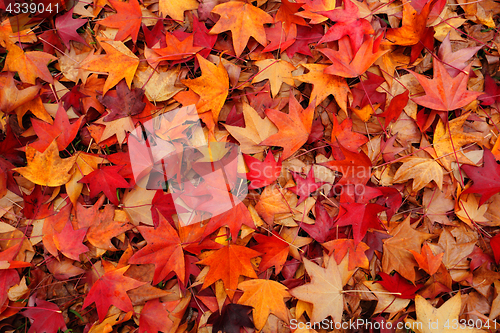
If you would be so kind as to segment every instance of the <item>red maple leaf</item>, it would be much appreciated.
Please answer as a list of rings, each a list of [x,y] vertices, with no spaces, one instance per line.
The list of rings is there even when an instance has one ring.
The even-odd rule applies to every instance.
[[[65,226],[61,232],[53,236],[53,240],[55,245],[59,250],[63,254],[67,257],[74,260],[79,261],[79,255],[88,251],[89,250],[86,246],[82,244],[83,240],[85,237],[88,228],[82,228],[74,231],[71,221],[68,220]]]
[[[231,209],[223,213],[216,216],[212,217],[205,230],[202,237],[203,238],[212,233],[216,230],[223,226],[227,226],[230,231],[232,239],[236,240],[238,238],[238,234],[242,226],[245,225],[250,228],[255,229],[255,225],[248,209],[243,202],[241,202]]]
[[[255,189],[263,187],[268,185],[274,182],[279,176],[281,172],[282,164],[281,156],[276,163],[273,155],[271,151],[269,151],[264,161],[262,162],[255,158],[251,156],[243,154],[245,162],[250,170],[247,174],[247,178],[250,182],[247,189]]]
[[[495,261],[497,264],[500,262],[500,234],[498,234],[496,235],[490,239],[490,246],[493,252]]]
[[[160,215],[159,226],[156,228],[141,226],[137,227],[148,244],[132,256],[128,262],[132,264],[155,264],[155,270],[153,280],[153,284],[157,284],[165,279],[170,272],[175,272],[181,283],[184,283],[185,273],[185,269],[184,254],[179,236],[176,231],[164,217]]]
[[[462,194],[473,193],[481,194],[481,198],[478,205],[481,205],[485,202],[492,196],[500,191],[500,165],[497,163],[493,154],[489,149],[485,149],[483,158],[484,162],[483,166],[479,167],[468,165],[463,165],[462,168],[473,181],[473,185],[464,191]]]
[[[119,201],[116,192],[118,188],[127,188],[131,185],[118,173],[124,166],[104,166],[92,172],[81,179],[78,183],[84,183],[89,184],[90,188],[90,196],[93,198],[97,196],[102,191],[110,201],[117,206],[119,205]]]
[[[425,96],[416,97],[412,98],[415,103],[434,110],[445,111],[451,111],[465,106],[475,100],[481,93],[467,90],[467,85],[471,64],[455,77],[451,77],[441,61],[433,60],[434,78],[431,80],[423,75],[410,71],[415,76],[426,92]]]
[[[156,228],[159,224],[160,219],[159,217],[159,213],[169,221],[172,226],[174,226],[174,222],[171,216],[177,214],[177,210],[171,193],[164,193],[163,190],[157,190],[155,195],[151,203],[151,210],[153,223]],[[179,213],[183,213],[187,211],[184,209],[183,211],[179,211]]]
[[[325,162],[320,164],[329,168],[335,171],[341,172],[343,176],[337,184],[339,185],[354,184],[366,184],[371,176],[371,169],[372,163],[369,157],[362,151],[359,153],[352,152],[346,149],[339,143],[338,144],[345,159]]]
[[[387,128],[390,122],[398,120],[398,119],[409,100],[409,90],[404,90],[406,91],[394,97],[391,101],[389,105],[384,111],[383,113],[375,115],[378,117],[385,117],[384,128]]]
[[[113,305],[126,312],[133,311],[132,303],[126,291],[137,288],[147,283],[141,282],[123,275],[130,266],[125,266],[116,270],[111,263],[103,261],[103,265],[106,273],[100,277],[93,285],[84,301],[82,308],[85,308],[95,302],[100,322],[104,320],[110,306]]]
[[[165,332],[170,332],[174,324],[173,320],[168,317],[174,310],[179,303],[180,300],[173,301],[167,302],[162,302],[158,299],[154,299],[147,302],[141,311],[139,322],[139,333],[157,333],[158,331]]]
[[[81,85],[75,85],[74,87],[63,96],[61,98],[61,102],[62,100],[64,104],[64,108],[67,110],[71,107],[73,107],[73,110],[78,114],[82,114],[82,108],[83,106],[82,99],[86,98],[90,96],[83,93],[81,89]]]
[[[59,36],[65,45],[68,50],[71,47],[70,42],[71,40],[79,42],[83,44],[87,45],[84,39],[75,31],[89,21],[85,19],[73,19],[72,17],[74,8],[71,8],[68,12],[63,15],[56,18],[55,21],[55,26]]]
[[[60,328],[64,331],[67,329],[64,318],[59,308],[56,304],[39,299],[36,299],[36,306],[29,308],[25,311],[21,313],[32,321],[31,326],[28,333],[57,333]]]
[[[369,21],[363,18],[359,18],[359,8],[349,0],[344,0],[344,9],[336,9],[329,11],[320,11],[319,14],[326,16],[332,21],[336,22],[326,33],[318,43],[334,41],[338,40],[345,36],[349,36],[352,48],[355,52],[358,50],[363,42],[364,35],[375,33]]]
[[[377,229],[381,229],[380,221],[377,214],[388,209],[377,204],[367,203],[368,204],[354,203],[341,203],[338,219],[336,223],[337,226],[343,226],[352,225],[354,242],[359,243],[364,237],[369,228]]]
[[[289,250],[289,245],[277,232],[273,231],[271,236],[267,236],[260,234],[254,234],[254,239],[259,243],[251,248],[263,254],[262,256],[262,260],[259,265],[259,272],[263,272],[269,268],[273,266],[275,267],[275,274],[279,274],[281,271],[285,263],[288,256]]]
[[[76,136],[84,118],[80,118],[72,124],[70,124],[67,113],[61,104],[59,106],[53,124],[49,124],[43,121],[36,119],[32,119],[33,128],[38,137],[38,140],[31,144],[31,146],[41,152],[45,151],[55,138],[60,151],[65,149],[73,140]]]
[[[314,175],[314,168],[311,167],[309,173],[305,179],[301,177],[298,173],[291,171],[291,172],[296,183],[296,185],[287,189],[299,196],[300,197],[297,203],[297,207],[299,205],[309,197],[312,192],[314,192],[323,185],[327,183],[323,182],[316,182]]]
[[[383,272],[378,273],[382,280],[375,282],[380,284],[388,291],[396,294],[395,296],[399,298],[407,299],[411,299],[415,298],[415,294],[424,284],[419,284],[415,285],[411,283],[405,279],[397,272],[392,276],[387,274]]]
[[[319,243],[323,243],[330,240],[334,238],[337,232],[337,228],[334,228],[335,222],[335,218],[331,217],[322,203],[318,200],[315,205],[315,215],[316,219],[314,224],[301,223],[300,227],[304,230],[314,239]]]

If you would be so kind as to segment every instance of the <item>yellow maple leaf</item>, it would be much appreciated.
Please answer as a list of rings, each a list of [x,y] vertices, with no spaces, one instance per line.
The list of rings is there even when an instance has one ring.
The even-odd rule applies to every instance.
[[[56,140],[53,140],[47,149],[42,153],[39,152],[34,148],[27,146],[26,150],[27,166],[25,167],[15,168],[12,170],[18,172],[26,178],[36,184],[55,187],[66,184],[73,175],[69,172],[73,166],[78,156],[78,154],[66,159],[60,159]]]

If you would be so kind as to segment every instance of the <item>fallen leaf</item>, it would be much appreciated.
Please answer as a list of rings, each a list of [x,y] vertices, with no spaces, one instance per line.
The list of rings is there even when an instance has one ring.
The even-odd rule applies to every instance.
[[[319,322],[331,315],[333,321],[337,323],[341,321],[342,317],[344,297],[343,296],[343,285],[341,273],[337,264],[333,257],[326,257],[325,268],[319,266],[308,259],[304,258],[304,266],[311,279],[310,283],[295,288],[290,290],[291,295],[299,299],[313,304],[313,310],[311,316],[311,322]]]
[[[283,299],[291,296],[284,285],[272,280],[256,279],[239,283],[238,288],[244,291],[242,297],[238,300],[238,304],[253,306],[253,316],[256,329],[261,330],[264,326],[267,320],[268,316],[272,313],[285,322],[289,322],[289,315]]]
[[[181,241],[176,231],[170,225],[163,216],[160,216],[159,225],[157,228],[142,226],[137,227],[147,242],[146,246],[135,253],[128,261],[131,264],[155,264],[155,271],[153,279],[154,286],[164,280],[170,272],[175,272],[181,283],[185,283],[185,272],[184,253],[182,248]]]
[[[251,264],[250,259],[258,256],[261,254],[254,250],[238,245],[228,245],[215,252],[208,257],[198,262],[198,264],[210,266],[210,270],[204,280],[202,288],[203,289],[221,279],[224,284],[225,290],[230,299],[232,299],[238,285],[238,278],[242,275],[253,278],[257,278],[255,271]]]
[[[39,332],[52,333],[56,333],[59,329],[66,330],[67,328],[64,318],[59,308],[56,304],[39,299],[36,299],[36,306],[29,308],[21,313],[26,317],[33,321],[32,322],[29,333]]]
[[[245,122],[245,128],[241,127],[224,124],[224,126],[231,135],[239,142],[242,153],[247,154],[256,154],[264,151],[265,147],[258,145],[270,136],[277,133],[277,128],[266,116],[263,120],[258,113],[248,104],[244,103],[242,107],[243,109],[243,114]]]
[[[418,104],[431,109],[442,111],[451,111],[465,106],[475,100],[482,93],[467,90],[467,85],[470,69],[470,65],[462,72],[455,77],[451,77],[443,64],[439,61],[433,61],[434,76],[432,81],[423,75],[410,71],[415,76],[426,92],[426,96],[414,97],[411,99]]]
[[[304,110],[292,94],[289,100],[289,112],[288,114],[272,109],[267,109],[266,114],[269,118],[278,128],[278,133],[272,135],[260,143],[261,145],[274,146],[279,146],[285,148],[281,157],[284,161],[288,158],[302,146],[307,140],[311,131],[312,123],[314,116],[314,104],[311,104]]]
[[[479,167],[467,165],[463,165],[462,168],[473,181],[473,185],[462,192],[462,194],[473,193],[481,194],[481,198],[479,202],[479,206],[483,205],[487,200],[500,191],[500,167],[491,152],[485,148],[483,158],[484,162],[482,167]]]
[[[334,75],[326,74],[324,69],[328,68],[328,65],[318,64],[301,64],[301,66],[307,69],[308,73],[293,77],[294,79],[308,83],[313,84],[313,89],[311,93],[310,100],[315,100],[318,105],[331,94],[344,112],[347,112],[347,105],[348,95],[350,94],[350,90],[344,78]]]
[[[212,331],[216,332],[235,333],[239,333],[241,328],[248,328],[253,329],[254,325],[249,316],[250,311],[252,311],[252,307],[244,305],[229,303],[222,308],[220,312],[216,311],[209,316],[207,323],[213,325]]]
[[[4,67],[2,71],[6,71],[17,72],[23,82],[35,85],[37,77],[49,83],[53,83],[54,81],[52,76],[47,67],[49,63],[50,63],[58,59],[56,57],[47,53],[38,51],[24,52],[21,48],[14,44],[8,44],[7,47],[8,53],[6,58]]]
[[[415,307],[417,316],[417,320],[409,319],[405,319],[405,322],[415,328],[418,333],[451,332],[455,332],[464,331],[473,333],[485,332],[485,331],[464,325],[459,319],[462,301],[461,300],[461,294],[459,291],[456,295],[449,299],[437,309],[433,307],[433,305],[423,297],[419,295],[416,295],[415,302]]]
[[[250,37],[254,37],[260,44],[265,45],[267,41],[263,24],[269,24],[274,22],[274,19],[268,14],[259,8],[247,3],[237,1],[235,2],[228,2],[215,6],[212,12],[221,16],[210,31],[210,34],[217,34],[231,29],[233,43],[235,52],[238,57],[241,55]]]
[[[219,114],[228,94],[229,84],[229,79],[228,74],[221,61],[217,66],[197,54],[196,58],[200,65],[202,72],[202,76],[198,78],[189,80],[185,79],[180,81],[200,96],[200,99],[196,105],[199,114],[212,110],[213,120],[217,122]]]
[[[136,43],[142,20],[142,13],[141,8],[137,0],[130,0],[127,2],[123,2],[116,0],[108,0],[116,11],[116,13],[109,16],[99,22],[99,24],[109,27],[118,29],[118,32],[115,37],[115,40],[123,41],[130,36],[135,44]]]
[[[405,278],[413,283],[415,282],[415,271],[414,267],[418,265],[414,258],[411,251],[420,252],[422,243],[433,235],[418,231],[410,226],[410,220],[409,215],[404,221],[399,223],[390,233],[393,237],[389,238],[384,241],[383,248],[384,254],[382,262],[383,271],[388,274],[395,270]]]
[[[402,183],[413,178],[412,189],[414,192],[421,189],[433,180],[440,190],[443,183],[443,168],[434,160],[429,158],[413,157],[408,157],[401,160],[404,163],[399,168],[394,176],[393,181],[395,183]]]
[[[271,89],[271,93],[274,98],[278,93],[279,93],[283,83],[285,83],[290,86],[295,86],[294,79],[292,72],[297,69],[291,63],[284,60],[264,59],[254,63],[260,68],[258,74],[253,78],[252,83],[259,82],[264,80],[269,79]]]
[[[80,68],[91,71],[100,72],[105,72],[109,73],[103,88],[103,95],[105,95],[108,91],[110,89],[116,85],[124,78],[130,90],[131,84],[139,63],[139,59],[121,42],[116,42],[113,45],[108,42],[103,42],[99,45],[106,51],[106,55],[93,55],[88,57],[80,63]]]
[[[27,146],[26,151],[27,167],[14,168],[13,170],[20,173],[22,176],[36,184],[47,186],[60,186],[66,184],[73,175],[69,172],[75,163],[78,154],[65,159],[60,159],[56,140],[53,140],[43,153],[41,153],[34,148]]]
[[[137,288],[145,284],[144,282],[141,282],[123,275],[130,266],[125,266],[116,270],[109,262],[105,266],[106,271],[93,285],[83,303],[82,308],[86,308],[93,303],[95,303],[98,313],[99,321],[103,321],[107,313],[110,306],[113,305],[126,312],[133,311],[132,303],[126,291]]]
[[[344,36],[339,41],[339,50],[337,51],[326,48],[320,50],[333,64],[324,70],[325,74],[335,75],[346,78],[358,77],[362,74],[381,56],[390,50],[379,50],[378,46],[374,46],[374,41],[370,38],[361,44],[358,50],[353,50],[350,44],[348,36]]]

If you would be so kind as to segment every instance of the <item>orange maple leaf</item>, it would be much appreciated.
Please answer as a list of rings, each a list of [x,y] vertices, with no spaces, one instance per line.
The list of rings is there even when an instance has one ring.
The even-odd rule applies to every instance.
[[[328,241],[322,245],[329,251],[329,256],[333,251],[333,255],[338,265],[344,258],[348,253],[349,257],[348,270],[353,270],[358,267],[368,269],[369,261],[365,253],[370,247],[366,243],[362,242],[357,243],[352,239],[335,239],[337,240]]]
[[[415,76],[426,92],[425,96],[411,98],[415,103],[434,110],[445,111],[451,111],[466,106],[483,93],[467,90],[467,85],[471,64],[464,71],[459,73],[456,77],[451,77],[441,61],[433,60],[434,78],[431,80],[423,75],[410,71]]]
[[[210,30],[209,34],[217,34],[231,29],[232,34],[233,44],[236,55],[239,57],[243,51],[251,35],[258,42],[264,46],[267,42],[266,33],[264,28],[264,24],[274,23],[274,19],[268,14],[262,10],[250,4],[237,1],[220,4],[215,6],[212,12],[221,16],[214,27]]]
[[[110,4],[116,9],[117,13],[107,17],[99,22],[99,24],[109,27],[120,29],[115,36],[115,40],[123,41],[129,36],[131,37],[134,43],[136,43],[138,34],[141,26],[142,16],[141,8],[137,0],[131,0],[127,3],[116,0],[109,0]]]
[[[103,95],[105,95],[107,91],[119,83],[123,79],[125,79],[129,89],[131,89],[131,84],[138,66],[139,64],[139,60],[122,42],[115,42],[117,46],[122,46],[119,51],[113,46],[103,41],[100,45],[101,45],[106,52],[106,55],[93,55],[88,57],[81,63],[80,67],[87,70],[99,72],[108,72],[109,74],[108,78],[107,78],[103,88]]]
[[[182,41],[180,41],[171,33],[166,33],[166,42],[167,46],[165,48],[151,49],[161,57],[154,59],[154,62],[158,62],[164,60],[179,60],[188,58],[194,56],[198,52],[203,49],[203,47],[195,46],[193,44],[194,38],[194,34],[191,34],[186,38]]]
[[[339,41],[339,50],[335,51],[331,49],[320,49],[321,52],[328,57],[333,64],[324,70],[324,74],[329,74],[336,75],[347,78],[356,77],[362,74],[382,55],[390,50],[378,50],[378,43],[374,43],[373,38],[368,38],[360,47],[358,51],[354,55],[348,36],[344,36]]]
[[[22,82],[29,83],[34,85],[36,82],[36,78],[40,78],[46,82],[53,83],[53,78],[47,67],[49,63],[58,59],[54,56],[48,53],[37,51],[25,52],[15,44],[11,43],[7,45],[8,54],[5,60],[5,65],[2,71],[7,71],[18,72],[20,78]]]
[[[202,71],[202,76],[191,80],[185,79],[180,81],[200,96],[200,98],[196,106],[199,113],[203,113],[211,110],[214,121],[217,121],[220,112],[224,104],[229,91],[229,76],[221,61],[217,66],[199,55],[196,56]]]
[[[238,286],[238,288],[244,291],[243,296],[238,300],[238,304],[248,305],[254,307],[253,316],[256,328],[260,330],[263,328],[267,320],[268,316],[272,313],[285,322],[289,321],[289,313],[284,301],[284,298],[292,297],[287,290],[287,287],[275,281],[260,279],[255,279],[242,282]]]
[[[4,112],[8,113],[12,111],[26,103],[32,100],[37,95],[40,88],[39,86],[34,86],[26,88],[22,90],[18,89],[13,78],[13,74],[9,72],[1,75],[0,78],[0,109]]]
[[[261,145],[274,146],[279,146],[284,148],[282,159],[284,160],[291,156],[295,152],[304,144],[306,143],[311,131],[313,118],[314,118],[315,103],[313,100],[306,109],[303,109],[299,103],[291,93],[289,101],[289,113],[287,114],[274,109],[267,109],[266,114],[271,121],[278,127],[278,132],[261,142]]]
[[[315,100],[318,105],[331,94],[333,95],[337,103],[343,111],[347,113],[347,104],[348,96],[351,92],[344,78],[334,75],[326,74],[325,69],[329,67],[328,65],[318,64],[300,64],[310,72],[299,76],[295,76],[294,79],[308,83],[313,84],[313,89],[310,96],[310,100]]]
[[[210,270],[205,278],[202,288],[203,289],[214,283],[218,280],[222,280],[226,289],[227,296],[232,299],[238,285],[238,279],[241,274],[252,278],[257,278],[255,271],[249,259],[259,256],[260,253],[247,247],[235,245],[229,245],[215,252],[208,257],[196,263],[198,264],[210,266]]]
[[[384,44],[411,46],[417,44],[423,37],[426,31],[426,24],[431,8],[433,1],[428,1],[419,14],[414,8],[409,0],[403,3],[403,13],[402,26],[399,28],[388,29],[385,35],[386,40]]]
[[[437,272],[441,264],[444,253],[441,253],[437,255],[433,254],[428,244],[426,242],[421,250],[421,253],[415,252],[417,251],[410,250],[417,262],[420,268],[421,268],[425,271],[430,275],[432,275]]]
[[[185,271],[184,254],[179,236],[176,231],[164,217],[160,213],[160,222],[157,228],[142,226],[137,227],[147,242],[146,246],[137,252],[129,259],[129,263],[134,264],[155,264],[155,271],[153,279],[153,284],[157,284],[165,279],[170,272],[174,271],[177,275],[182,284],[184,283]]]

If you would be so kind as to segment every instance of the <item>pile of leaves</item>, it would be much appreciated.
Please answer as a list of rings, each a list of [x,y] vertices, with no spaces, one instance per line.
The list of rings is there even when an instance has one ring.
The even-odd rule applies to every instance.
[[[396,332],[396,323],[423,324],[413,331],[430,332],[429,322],[439,331],[495,331],[500,309],[500,164],[500,113],[498,1],[394,0],[258,0],[253,2],[218,0],[153,0],[40,1],[43,12],[16,12],[12,1],[2,0],[0,4],[0,323],[1,331],[58,332],[300,332],[353,331],[352,327],[336,329],[333,324],[357,320],[387,325],[383,332]],[[169,160],[166,172],[146,153],[140,158],[130,152],[138,147],[141,132],[180,150],[195,141],[207,143],[209,149],[192,149],[192,153],[206,158],[196,163],[185,156]],[[249,190],[238,193],[198,171],[200,163],[223,161],[226,145],[237,145],[243,154],[230,176]],[[224,192],[234,203],[230,210],[209,214],[218,197],[212,193]],[[180,183],[183,171],[194,173],[204,187],[193,192],[194,183]],[[196,223],[181,223],[182,210],[195,207]],[[170,182],[157,188],[146,187],[169,171]],[[307,327],[327,319],[328,327]],[[176,125],[164,119],[175,113]]]

